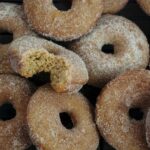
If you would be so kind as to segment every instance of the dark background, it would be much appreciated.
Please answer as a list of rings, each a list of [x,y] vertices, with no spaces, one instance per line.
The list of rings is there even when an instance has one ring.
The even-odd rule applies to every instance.
[[[136,0],[129,0],[129,2],[127,6],[121,11],[117,14],[123,16],[124,16],[129,19],[136,23],[143,31],[147,37],[147,38],[150,44],[150,17],[145,14],[141,8],[137,5]],[[96,99],[100,91],[100,89],[96,88],[87,85],[83,87],[80,92],[84,94],[90,101],[93,105],[95,107]],[[101,146],[99,146],[101,150],[115,150],[110,146],[101,138],[100,145]],[[22,4],[22,0],[0,0],[0,2],[8,2]],[[33,81],[40,82],[39,85],[42,84],[41,81],[36,81],[37,79],[37,77],[32,78],[34,79],[30,79]],[[33,146],[28,149],[29,150],[34,150],[37,149]],[[82,138],[81,141],[82,143]],[[1,40],[1,36],[0,38]],[[61,44],[63,44],[62,42]]]

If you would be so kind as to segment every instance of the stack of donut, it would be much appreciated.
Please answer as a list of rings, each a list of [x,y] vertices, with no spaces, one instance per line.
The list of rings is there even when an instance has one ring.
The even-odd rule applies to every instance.
[[[63,0],[61,4],[59,0],[24,0],[22,5],[0,2],[0,41],[6,32],[12,35],[12,40],[6,44],[0,42],[0,144],[0,150],[32,150],[32,145],[39,150],[98,150],[101,142],[100,135],[116,150],[150,150],[150,71],[145,69],[149,66],[149,43],[143,31],[134,23],[126,18],[115,14],[127,5],[128,0]],[[88,85],[93,87],[87,92],[92,93],[96,87],[100,93],[97,99],[96,107],[92,106],[89,99],[84,96],[82,92]],[[146,14],[150,16],[150,0],[137,0],[137,2]],[[47,74],[49,79],[43,78],[41,74]],[[43,81],[39,85],[38,81]]]

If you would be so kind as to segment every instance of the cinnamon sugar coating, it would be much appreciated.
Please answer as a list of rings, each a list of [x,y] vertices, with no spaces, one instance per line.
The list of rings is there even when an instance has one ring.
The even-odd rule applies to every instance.
[[[0,120],[0,149],[3,150],[24,150],[28,148],[31,144],[31,142],[28,134],[28,130],[26,118],[27,106],[30,98],[33,93],[34,89],[33,85],[26,80],[20,77],[13,75],[2,75],[1,73],[0,78],[0,106],[2,107],[3,104],[6,104],[11,103],[16,111],[16,115],[14,118],[7,120]]]
[[[145,68],[148,64],[149,60],[149,45],[145,35],[143,33],[139,28],[139,27],[129,20],[123,17],[112,15],[104,15],[99,21],[97,26],[93,31],[92,33],[74,42],[73,42],[69,45],[69,49],[73,50],[76,53],[82,58],[86,65],[89,73],[89,84],[95,86],[101,87],[103,86],[108,82],[113,79],[120,74],[128,70]],[[107,53],[103,50],[103,46],[107,45],[108,43],[114,47],[111,53]]]
[[[146,116],[148,109],[150,106],[150,71],[146,70],[135,70],[133,71],[129,71],[125,73],[113,80],[108,84],[106,86],[103,90],[101,94],[99,95],[98,100],[96,106],[96,120],[99,130],[101,134],[109,144],[110,144],[117,150],[149,150],[149,149],[146,142],[145,131],[145,124]],[[134,110],[139,109],[142,113],[141,117],[139,119],[131,115],[131,110],[133,110],[134,108]]]
[[[108,13],[112,14],[116,13],[125,7],[125,6],[129,0],[103,0],[104,2],[104,8],[103,12],[104,14]]]
[[[26,23],[25,22],[23,18],[24,18],[23,10],[21,6],[16,4],[7,3],[1,2],[0,5],[0,34],[4,32],[8,32],[13,34],[13,39],[15,39],[24,35],[32,33],[31,32],[29,28],[28,28]],[[0,44],[0,54],[1,52],[0,59],[0,73],[14,73],[14,72],[11,67],[8,58],[8,48],[10,44]]]
[[[69,93],[56,93],[54,90],[50,89],[49,85],[45,85],[37,90],[35,94],[32,97],[30,102],[28,106],[27,117],[30,133],[31,138],[32,140],[39,150],[94,150],[98,147],[99,141],[98,133],[97,132],[96,127],[93,121],[92,110],[86,98],[78,93],[71,94]],[[73,123],[73,128],[67,129],[62,123],[59,115],[64,112],[68,113]]]
[[[84,63],[80,57],[74,53],[50,41],[45,40],[37,37],[31,36],[23,36],[23,37],[16,39],[11,45],[9,49],[9,50],[11,65],[15,72],[25,77],[31,77],[35,74],[41,72],[46,72],[50,73],[51,84],[54,89],[58,92],[67,92],[65,91],[73,92],[78,91],[83,85],[87,83],[88,79],[88,73],[86,67]]]
[[[102,0],[72,0],[72,4],[71,8],[67,11],[61,11],[57,9],[54,5],[52,0],[42,0],[44,1],[38,0],[24,0],[24,10],[27,17],[27,20],[31,27],[37,32],[45,36],[50,37],[56,40],[61,41],[68,41],[79,38],[81,36],[86,34],[91,31],[96,24],[97,21],[100,17],[103,10],[103,4]]]
[[[146,14],[150,16],[150,0],[137,0],[137,2],[140,6],[145,12],[146,13],[148,13]]]

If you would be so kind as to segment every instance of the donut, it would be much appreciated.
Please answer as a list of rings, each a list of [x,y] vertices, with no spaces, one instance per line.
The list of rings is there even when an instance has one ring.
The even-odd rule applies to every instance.
[[[27,120],[26,119],[27,106],[30,98],[33,93],[34,89],[33,85],[27,81],[27,80],[17,76],[8,74],[1,74],[0,77],[0,149],[3,150],[24,150],[27,148],[31,145],[31,141],[28,134]]]
[[[13,39],[15,39],[22,36],[23,35],[28,34],[32,33],[31,32],[27,26],[23,19],[24,15],[22,9],[22,7],[16,4],[13,4],[1,2],[0,5],[0,34],[3,33],[8,32],[13,34]],[[10,44],[11,43],[5,44],[0,43],[0,54],[1,52],[0,59],[0,73],[14,73],[14,72],[11,68],[8,58],[8,48]]]
[[[45,85],[38,89],[32,97],[27,110],[27,118],[29,129],[30,136],[34,144],[41,150],[51,150],[49,149],[58,150],[96,150],[99,143],[99,139],[95,124],[93,121],[92,110],[86,98],[78,93],[71,94],[67,93],[57,93],[48,86],[50,85]],[[72,124],[67,126],[62,121],[66,118],[64,114],[68,115]]]
[[[137,0],[137,2],[140,6],[145,12],[146,13],[150,16],[150,1],[148,0]]]
[[[146,143],[145,130],[145,123],[147,111],[150,106],[150,71],[140,69],[142,70],[136,70],[128,71],[110,82],[105,87],[102,91],[98,98],[96,106],[96,122],[100,132],[107,142],[113,146],[117,150],[149,150],[149,149]]]
[[[112,13],[110,14],[114,13],[113,14],[118,12],[125,7],[125,6],[128,2],[128,0],[103,0],[104,2],[104,7],[103,12],[104,14],[108,13]]]
[[[86,65],[89,73],[89,84],[98,87],[102,87],[108,82],[120,74],[127,70],[140,69],[144,68],[148,65],[149,59],[149,47],[148,42],[145,36],[141,30],[133,23],[125,18],[119,16],[111,15],[104,15],[99,21],[97,26],[89,36],[85,36],[79,40],[72,42],[67,47],[72,50],[76,53],[82,58]]]
[[[149,108],[148,113],[146,119],[146,140],[149,147],[150,149],[150,110]]]
[[[86,34],[91,31],[96,24],[97,21],[100,17],[103,10],[103,0],[97,0],[91,1],[93,0],[69,0],[65,1],[65,0],[61,1],[62,5],[65,5],[65,3],[71,3],[71,8],[67,11],[63,11],[58,9],[55,5],[54,0],[42,0],[44,1],[38,0],[24,0],[24,11],[26,15],[27,20],[29,24],[36,32],[40,34],[58,41],[70,41],[78,38]]]
[[[9,48],[9,53],[11,65],[15,72],[20,74],[22,76],[27,77],[25,78],[31,77],[36,74],[40,72],[46,72],[50,73],[51,84],[54,89],[58,92],[75,92],[79,90],[83,85],[87,83],[88,79],[88,73],[86,67],[84,63],[80,57],[74,53],[58,45],[51,42],[37,37],[31,36],[24,36],[20,38],[19,38],[12,42],[12,43]]]

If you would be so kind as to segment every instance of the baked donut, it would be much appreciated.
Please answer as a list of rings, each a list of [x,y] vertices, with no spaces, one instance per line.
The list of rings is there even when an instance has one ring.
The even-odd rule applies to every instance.
[[[96,106],[96,121],[100,132],[107,142],[113,146],[116,150],[149,150],[149,149],[146,143],[145,130],[145,122],[147,111],[150,106],[150,71],[146,70],[136,70],[132,71],[129,71],[123,74],[112,81],[105,87],[99,96],[98,99]],[[135,113],[139,115],[136,116]]]
[[[149,147],[150,149],[150,110],[149,108],[148,113],[146,119],[146,139]]]
[[[149,59],[149,47],[148,42],[145,36],[141,30],[133,23],[125,18],[119,16],[111,15],[104,15],[99,21],[97,26],[92,33],[72,43],[67,47],[72,50],[82,57],[87,67],[89,74],[89,84],[95,86],[101,87],[114,78],[127,70],[135,69],[144,68],[148,65]]]
[[[103,13],[106,13],[104,14],[109,13],[116,13],[122,9],[123,7],[124,9],[124,7],[128,2],[128,0],[103,0],[104,2],[104,6]]]
[[[9,49],[9,53],[11,65],[15,72],[25,77],[31,77],[36,74],[40,72],[49,72],[50,74],[51,84],[54,89],[58,92],[67,92],[65,91],[73,92],[78,91],[83,85],[87,83],[88,79],[88,73],[86,67],[84,63],[80,57],[74,53],[58,45],[51,42],[37,37],[31,36],[24,36],[22,37],[17,39],[13,42],[12,43]]]
[[[94,150],[98,147],[99,141],[98,133],[97,132],[96,127],[93,121],[92,110],[90,106],[85,97],[78,93],[71,94],[67,93],[57,93],[53,90],[47,85],[45,85],[37,90],[32,97],[27,110],[27,119],[30,132],[30,136],[34,144],[41,150],[51,150],[49,149],[56,150]],[[65,120],[65,114],[70,118],[68,122],[72,122],[71,125],[64,124]]]
[[[30,146],[31,142],[28,133],[27,123],[26,118],[27,106],[30,98],[34,90],[34,89],[33,85],[26,80],[20,77],[13,75],[7,75],[1,74],[0,77],[0,149],[3,150],[24,150]]]
[[[44,1],[38,0],[24,0],[24,10],[27,17],[27,19],[28,23],[32,26],[35,31],[47,37],[60,41],[68,41],[76,39],[87,33],[91,31],[94,26],[95,26],[97,21],[100,17],[103,10],[103,0],[93,0],[95,1],[89,0],[63,0],[62,3],[71,3],[71,8],[67,11],[62,11],[56,8],[54,3],[53,1],[55,0],[42,0]]]
[[[150,16],[150,0],[137,0],[137,2],[144,11]]]
[[[13,35],[13,39],[17,39],[16,38],[26,34],[30,34],[31,32],[27,26],[23,19],[24,13],[23,15],[22,7],[16,4],[5,3],[1,2],[0,5],[0,34],[6,32],[12,33]],[[4,44],[0,43],[0,54],[1,52],[0,59],[0,73],[14,73],[12,69],[11,68],[8,58],[8,52],[7,48],[9,47],[9,44]]]

